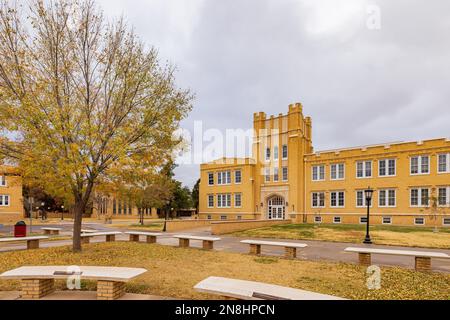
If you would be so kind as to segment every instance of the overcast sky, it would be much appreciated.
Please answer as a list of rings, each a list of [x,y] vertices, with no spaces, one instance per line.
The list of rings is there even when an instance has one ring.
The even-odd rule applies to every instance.
[[[301,102],[304,107],[304,114],[313,117],[313,143],[316,150],[346,147],[385,142],[450,137],[450,0],[382,0],[372,1],[350,0],[148,0],[98,0],[108,18],[123,14],[145,42],[158,48],[162,60],[167,60],[177,66],[177,80],[180,86],[191,88],[196,94],[193,111],[181,125],[191,131],[194,121],[203,121],[203,129],[216,128],[224,132],[228,128],[251,129],[253,113],[259,111],[273,114],[286,113],[290,103]],[[176,169],[177,178],[191,187],[199,176],[199,165],[183,165]],[[373,23],[377,17],[373,4],[381,10],[380,29]]]

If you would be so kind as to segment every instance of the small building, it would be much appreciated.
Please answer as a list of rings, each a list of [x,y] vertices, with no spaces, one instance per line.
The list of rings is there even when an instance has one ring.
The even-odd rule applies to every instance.
[[[24,214],[22,190],[22,179],[16,168],[17,167],[6,165],[0,165],[0,223],[14,223],[24,218]]]

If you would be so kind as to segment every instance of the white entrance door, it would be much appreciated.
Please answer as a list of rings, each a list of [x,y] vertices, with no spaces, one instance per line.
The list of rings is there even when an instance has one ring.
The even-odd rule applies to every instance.
[[[284,199],[281,197],[275,196],[277,197],[270,198],[268,201],[268,219],[285,219],[285,208]]]

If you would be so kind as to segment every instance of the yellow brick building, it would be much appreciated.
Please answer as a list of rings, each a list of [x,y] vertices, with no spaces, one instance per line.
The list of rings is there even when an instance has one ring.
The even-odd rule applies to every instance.
[[[15,168],[11,166],[0,165],[0,223],[14,223],[24,218],[24,214],[22,192],[22,180],[20,175],[16,173]]]
[[[290,104],[288,114],[267,117],[265,113],[255,113],[253,121],[254,130],[252,158],[221,159],[200,165],[201,179],[199,197],[199,217],[206,219],[292,219],[297,222],[322,223],[365,223],[366,207],[363,191],[369,186],[375,190],[371,206],[371,223],[393,225],[450,226],[450,139],[438,139],[415,142],[399,142],[314,152],[312,144],[312,122],[310,117],[304,117],[301,103]]]

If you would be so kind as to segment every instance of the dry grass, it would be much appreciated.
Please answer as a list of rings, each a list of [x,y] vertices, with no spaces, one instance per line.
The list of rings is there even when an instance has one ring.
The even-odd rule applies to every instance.
[[[236,232],[232,235],[247,237],[276,238],[284,239],[304,240],[318,240],[338,242],[360,243],[365,238],[365,227],[358,225],[325,225],[301,224],[287,224]],[[370,233],[372,241],[376,244],[436,248],[450,248],[450,229],[442,229],[436,233],[428,228],[420,228],[385,226],[373,226]]]
[[[289,260],[273,257],[255,257],[242,254],[194,249],[183,249],[169,246],[151,245],[145,243],[115,242],[85,245],[83,253],[73,254],[68,247],[48,248],[30,251],[5,252],[0,254],[0,272],[24,265],[95,265],[143,267],[150,271],[127,284],[127,292],[143,293],[187,299],[215,299],[219,297],[196,292],[193,288],[195,284],[209,276],[220,276],[271,283],[354,299],[450,299],[450,275],[439,273],[422,273],[399,268],[382,268],[382,288],[378,290],[367,290],[365,283],[366,279],[365,268],[351,264],[311,261]],[[0,280],[0,290],[17,290],[20,283],[13,281]],[[94,290],[95,282],[84,282],[84,288]],[[62,288],[63,282],[57,283]]]

